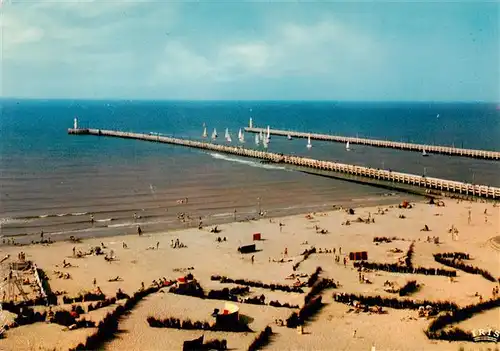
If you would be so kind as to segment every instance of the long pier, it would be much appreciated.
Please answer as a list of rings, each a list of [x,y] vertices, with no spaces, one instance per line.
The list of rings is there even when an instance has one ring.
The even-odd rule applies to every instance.
[[[269,129],[269,135],[288,136],[299,138],[306,138],[310,137],[313,140],[318,140],[345,143],[365,145],[377,147],[390,148],[412,151],[421,152],[440,154],[490,160],[500,160],[500,152],[494,151],[460,148],[445,146],[420,144],[372,139],[331,135],[326,134],[310,133],[273,129]],[[245,127],[244,131],[253,133],[267,133],[267,128]]]
[[[372,181],[384,181],[422,188],[425,188],[427,193],[449,193],[480,197],[495,200],[500,200],[500,188],[484,185],[480,185],[423,176],[419,176],[405,173],[327,161],[262,151],[233,146],[156,135],[107,130],[73,128],[68,130],[68,134],[103,136],[134,139],[171,144],[237,155],[238,156],[255,158],[272,162],[286,164],[322,171],[335,172],[358,177],[368,184]]]

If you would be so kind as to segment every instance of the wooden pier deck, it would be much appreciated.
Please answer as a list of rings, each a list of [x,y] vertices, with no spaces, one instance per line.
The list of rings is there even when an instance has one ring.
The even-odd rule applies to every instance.
[[[430,193],[449,193],[480,197],[495,200],[500,200],[500,188],[484,185],[480,185],[429,177],[420,176],[399,172],[365,167],[301,157],[274,153],[233,146],[216,144],[205,142],[156,135],[96,129],[68,129],[68,134],[105,136],[134,139],[165,143],[225,153],[245,157],[250,157],[277,163],[287,164],[320,171],[335,172],[358,177],[365,180],[367,184],[374,181],[385,181],[389,184],[393,183],[423,188]]]
[[[419,144],[363,138],[331,135],[326,134],[310,133],[272,129],[270,129],[270,135],[287,136],[289,135],[296,138],[306,138],[310,137],[313,140],[318,140],[345,143],[365,145],[377,147],[390,148],[419,152],[433,153],[440,154],[490,160],[500,160],[500,152],[496,151],[481,150],[460,148],[445,146]],[[262,132],[267,134],[267,128],[244,127],[245,132],[258,133]]]

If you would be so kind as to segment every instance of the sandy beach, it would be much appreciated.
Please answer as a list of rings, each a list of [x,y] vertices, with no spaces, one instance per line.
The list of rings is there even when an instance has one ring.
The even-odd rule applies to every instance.
[[[79,242],[57,242],[50,245],[4,246],[0,256],[11,255],[1,266],[5,278],[9,274],[8,262],[15,262],[20,252],[47,274],[51,291],[63,291],[69,297],[99,288],[106,297],[114,296],[119,288],[131,296],[143,284],[147,287],[162,277],[173,280],[191,273],[205,291],[238,286],[210,279],[212,275],[293,286],[298,278],[286,279],[292,274],[303,274],[298,279],[304,283],[317,267],[323,268],[320,277],[334,279],[338,288],[322,290],[323,308],[303,325],[303,333],[299,334],[296,329],[276,325],[276,319],[286,320],[295,309],[236,303],[252,332],[243,333],[151,328],[145,319],[150,316],[160,319],[171,317],[207,321],[215,308],[223,309],[225,301],[173,294],[166,287],[146,297],[119,320],[119,332],[104,345],[106,350],[181,350],[184,340],[192,340],[204,334],[206,338],[226,339],[228,348],[234,350],[246,350],[259,332],[269,325],[273,331],[271,341],[265,348],[271,350],[370,350],[373,346],[378,350],[456,350],[462,346],[467,350],[486,349],[486,344],[429,340],[424,332],[433,318],[419,317],[416,310],[384,308],[385,314],[359,312],[352,306],[333,300],[335,292],[436,301],[451,300],[461,307],[489,299],[498,283],[489,281],[482,276],[442,265],[434,260],[433,253],[460,252],[470,254],[467,264],[486,270],[495,278],[500,277],[500,251],[490,240],[500,234],[499,209],[491,203],[458,201],[444,198],[444,206],[431,205],[423,201],[410,204],[412,208],[399,208],[398,204],[376,207],[357,208],[353,215],[339,208],[326,212],[297,215],[287,217],[221,224],[219,233],[211,233],[212,226],[159,233],[89,239]],[[0,342],[0,350],[67,350],[83,342],[96,328],[70,330],[56,323],[38,322],[6,330]],[[391,273],[380,270],[359,271],[348,258],[350,252],[367,251],[368,262],[393,263],[403,259],[414,241],[413,267],[456,269],[457,274],[452,283],[448,277],[435,275]],[[304,293],[288,292],[250,287],[249,297],[265,295],[266,304],[273,300],[302,307],[309,288],[303,287]],[[469,331],[480,328],[500,329],[500,311],[497,307],[460,323],[458,327]],[[388,280],[401,287],[409,280],[415,280],[420,287],[415,293],[405,297],[386,291],[383,284]],[[117,305],[111,305],[82,315],[87,319],[98,322]],[[77,258],[74,254],[100,246],[105,255],[87,255]],[[257,251],[246,255],[237,251],[238,247],[255,243]],[[302,259],[304,250],[313,247],[317,249],[293,271],[293,266]],[[53,311],[72,308],[59,297],[59,304],[52,307]],[[398,237],[390,242],[374,243],[374,237]],[[6,324],[12,322],[15,315],[4,310],[3,315]],[[29,298],[36,297],[29,285],[22,285]],[[262,240],[253,241],[253,233],[261,233]],[[172,248],[177,239],[186,247]],[[45,311],[48,307],[36,306],[35,311]],[[371,283],[360,283],[360,274]],[[453,226],[459,233],[454,235],[448,231]],[[18,303],[22,296],[14,289]],[[433,241],[434,236],[439,238],[439,245]],[[88,301],[76,304],[87,306]],[[63,268],[63,261],[71,266]],[[426,225],[430,231],[421,231]],[[4,282],[4,292],[9,286]],[[63,277],[69,272],[69,280]],[[119,281],[107,281],[117,277]],[[103,259],[112,256],[112,260]]]

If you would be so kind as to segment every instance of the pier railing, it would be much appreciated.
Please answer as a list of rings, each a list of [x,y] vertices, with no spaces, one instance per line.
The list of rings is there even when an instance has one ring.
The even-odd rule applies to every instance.
[[[156,135],[96,129],[69,129],[68,134],[108,136],[113,137],[136,139],[155,142],[159,142],[207,150],[270,161],[270,162],[287,164],[319,170],[342,173],[366,178],[368,183],[368,179],[377,180],[409,185],[436,191],[452,193],[500,200],[500,188],[491,186],[466,183],[456,181],[430,177],[413,175],[405,173],[340,163],[329,161],[325,161],[296,156],[286,155],[244,148],[240,146],[235,146],[223,145],[206,142]]]
[[[500,160],[500,152],[494,151],[460,148],[445,146],[420,144],[382,140],[354,137],[340,136],[324,134],[299,132],[273,129],[269,130],[270,135],[287,136],[289,135],[296,138],[306,138],[310,137],[313,140],[318,140],[345,143],[367,145],[377,147],[391,148],[403,150],[422,152],[441,154],[491,160]],[[267,133],[267,128],[254,128],[246,127],[244,131],[254,133]]]

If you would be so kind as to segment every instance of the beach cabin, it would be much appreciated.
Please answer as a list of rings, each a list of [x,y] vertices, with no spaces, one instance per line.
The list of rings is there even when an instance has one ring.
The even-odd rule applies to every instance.
[[[351,261],[368,260],[368,253],[365,251],[361,251],[363,252],[350,252],[349,255],[349,260]]]
[[[262,240],[261,237],[261,233],[254,233],[253,236],[253,241],[257,241]]]
[[[225,302],[223,309],[215,314],[215,321],[217,326],[224,329],[229,328],[229,329],[233,328],[239,324],[239,307],[234,304]]]
[[[246,253],[251,253],[256,251],[256,245],[254,244],[250,244],[252,245],[246,245],[238,247],[238,251],[243,254]]]

